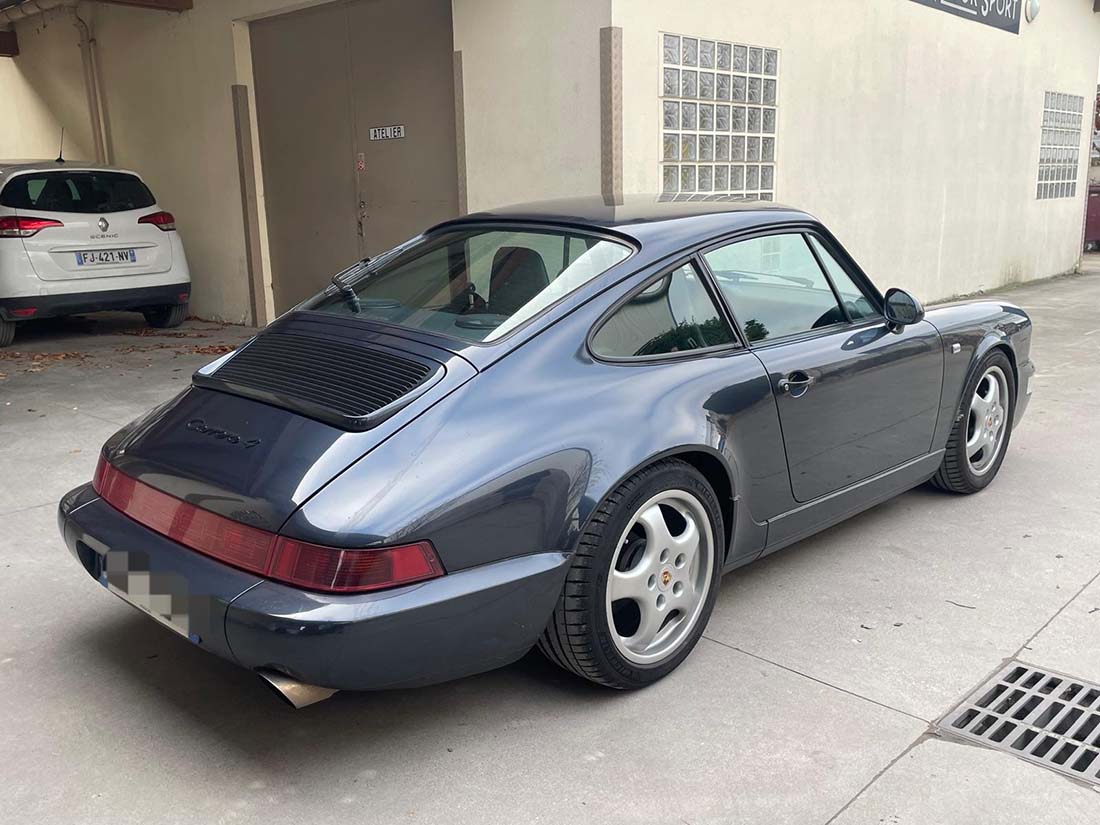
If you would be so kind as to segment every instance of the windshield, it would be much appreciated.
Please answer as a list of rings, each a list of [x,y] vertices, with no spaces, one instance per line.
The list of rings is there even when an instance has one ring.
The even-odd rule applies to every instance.
[[[632,254],[628,245],[591,235],[560,230],[534,230],[468,229],[415,240],[380,257],[358,279],[350,277],[344,290],[331,288],[301,305],[300,309],[350,314],[475,341],[492,342]]]
[[[141,180],[131,174],[105,171],[50,171],[24,174],[10,180],[0,195],[0,205],[21,210],[98,214],[143,209],[154,205],[155,201],[150,191]]]

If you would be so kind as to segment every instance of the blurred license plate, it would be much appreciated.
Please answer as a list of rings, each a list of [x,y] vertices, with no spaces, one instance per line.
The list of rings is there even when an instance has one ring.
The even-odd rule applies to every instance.
[[[100,250],[76,253],[77,266],[92,266],[131,263],[136,263],[136,249],[118,249],[116,250]]]

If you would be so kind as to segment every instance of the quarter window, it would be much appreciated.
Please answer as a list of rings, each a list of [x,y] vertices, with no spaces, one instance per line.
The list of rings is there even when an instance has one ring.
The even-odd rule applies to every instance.
[[[801,333],[843,322],[846,318],[826,277],[801,234],[780,234],[746,240],[719,248],[704,255],[724,296],[728,301],[748,341],[755,342]]]
[[[636,294],[610,316],[593,336],[592,348],[595,355],[611,358],[643,357],[684,352],[731,344],[735,340],[731,329],[720,313],[693,265],[687,264],[672,271]]]
[[[847,272],[828,251],[818,238],[810,235],[809,240],[825,268],[852,321],[858,322],[869,319],[882,317],[862,291]]]

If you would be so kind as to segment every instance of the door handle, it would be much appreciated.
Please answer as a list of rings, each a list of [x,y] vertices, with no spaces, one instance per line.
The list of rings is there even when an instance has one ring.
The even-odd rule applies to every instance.
[[[778,390],[782,393],[789,394],[793,397],[799,397],[806,392],[815,380],[811,375],[801,371],[795,371],[780,379],[777,384]]]

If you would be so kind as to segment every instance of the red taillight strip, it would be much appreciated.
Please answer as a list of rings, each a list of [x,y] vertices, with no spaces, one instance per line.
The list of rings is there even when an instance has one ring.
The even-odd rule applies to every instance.
[[[180,544],[217,560],[253,573],[307,589],[339,593],[365,592],[417,582],[443,575],[444,571],[431,543],[426,541],[396,547],[363,549],[332,548],[298,541],[243,524],[200,508],[131,478],[100,457],[93,481],[94,490],[109,504],[138,523]]]
[[[220,516],[155,489],[126,475],[101,457],[93,484],[97,493],[108,503],[137,522],[191,549],[254,573],[266,575],[271,563],[276,539],[275,535]]]

